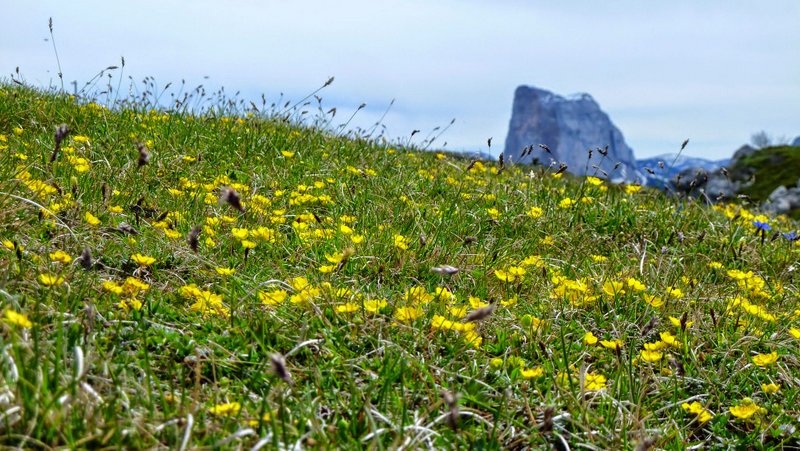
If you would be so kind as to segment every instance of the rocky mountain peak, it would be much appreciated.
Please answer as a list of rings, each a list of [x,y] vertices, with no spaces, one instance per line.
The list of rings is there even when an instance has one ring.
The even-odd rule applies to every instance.
[[[509,129],[505,145],[504,155],[507,160],[519,163],[566,164],[570,172],[579,175],[595,175],[617,181],[632,181],[644,179],[637,168],[632,149],[626,144],[621,133],[591,95],[583,93],[565,97],[543,89],[527,86],[519,86],[515,92]],[[589,149],[607,148],[608,152],[605,157],[595,150],[589,162]],[[544,151],[539,144],[546,146],[551,152]],[[532,146],[533,152],[521,154]]]

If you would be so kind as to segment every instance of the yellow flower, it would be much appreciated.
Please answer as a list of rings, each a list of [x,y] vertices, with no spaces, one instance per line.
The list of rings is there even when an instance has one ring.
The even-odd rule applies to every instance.
[[[583,342],[587,345],[593,346],[594,345],[598,342],[598,338],[590,331],[585,334],[583,338]]]
[[[177,239],[181,238],[182,234],[178,231],[173,229],[165,229],[164,232],[167,237],[171,239]]]
[[[776,384],[772,383],[768,383],[770,384],[761,384],[761,388],[765,393],[770,394],[776,393],[780,390],[780,386]]]
[[[49,254],[51,261],[66,264],[70,263],[72,261],[72,257],[68,254],[62,251],[58,250],[58,251]]]
[[[627,285],[634,291],[638,292],[645,291],[646,287],[643,283],[636,279],[632,277],[627,279]]]
[[[544,373],[544,372],[543,368],[539,367],[534,367],[536,368],[526,369],[525,368],[521,369],[520,373],[525,379],[529,379],[541,377]]]
[[[358,305],[354,303],[349,302],[344,304],[338,305],[335,308],[336,312],[341,313],[351,313],[355,312],[359,310],[359,306]]]
[[[624,187],[626,195],[627,194],[634,194],[640,191],[642,187],[640,186],[642,185],[627,185]]]
[[[388,304],[387,300],[383,299],[369,299],[363,301],[363,305],[366,311],[372,313],[377,313],[383,308],[387,306]]]
[[[214,406],[208,410],[209,413],[216,416],[234,416],[238,414],[241,409],[240,403],[236,402],[232,402],[230,403],[219,404]]]
[[[625,294],[624,286],[622,282],[614,281],[606,281],[602,287],[603,292],[607,295],[613,297],[617,295],[621,296]]]
[[[754,364],[760,367],[768,366],[773,364],[777,362],[778,358],[777,352],[773,352],[768,354],[757,354],[751,358]]]
[[[423,314],[422,310],[416,307],[399,307],[395,312],[395,318],[400,321],[406,322],[415,320]]]
[[[540,217],[544,214],[542,208],[538,207],[531,207],[526,213],[528,216],[535,219]]]
[[[336,269],[337,265],[323,265],[319,267],[318,266],[318,271],[321,273],[325,274],[333,272]]]
[[[584,388],[588,391],[597,391],[602,390],[606,388],[607,379],[603,375],[599,374],[589,373],[587,372],[585,376]]]
[[[675,327],[681,327],[681,319],[676,317],[670,316],[668,318],[671,324]],[[687,329],[693,325],[694,321],[687,321],[686,323],[686,327]]]
[[[600,343],[605,348],[614,350],[617,349],[621,349],[625,343],[621,340],[617,339],[614,340],[601,340]]]
[[[294,157],[295,153],[296,152],[291,151],[283,150],[281,152],[282,156],[286,158],[290,158]]]
[[[12,310],[5,310],[4,315],[4,321],[8,324],[17,326],[28,329],[32,327],[32,322],[28,319],[26,315],[18,313]]]
[[[559,207],[563,209],[565,209],[569,208],[576,203],[576,201],[568,197],[563,199],[559,202]]]
[[[119,295],[123,294],[124,289],[122,285],[120,285],[113,281],[104,281],[102,284],[102,288],[106,291]]]
[[[91,213],[87,211],[84,216],[85,221],[90,225],[93,226],[99,225],[101,221]]]
[[[602,185],[603,181],[602,179],[592,176],[588,176],[587,175],[586,180],[589,184],[596,186]]]
[[[644,297],[645,301],[653,307],[655,308],[659,308],[664,305],[664,302],[662,298],[648,294],[645,294]]]
[[[513,282],[516,280],[516,276],[510,271],[508,271],[500,269],[496,269],[494,272],[495,276],[500,280],[506,282]]]
[[[652,363],[660,361],[664,355],[660,352],[651,350],[644,349],[640,351],[640,357],[646,362]]]
[[[257,245],[257,243],[249,240],[243,240],[242,239],[241,244],[244,249],[254,249]]]
[[[601,263],[607,261],[608,258],[606,256],[598,255],[591,255],[591,258],[594,263]]]
[[[723,268],[723,267],[722,263],[714,261],[710,262],[709,262],[707,266],[711,269],[719,269]]]
[[[729,407],[731,414],[738,418],[743,419],[748,419],[757,413],[759,413],[762,409],[757,405],[749,398],[743,399],[741,404]]]
[[[402,250],[407,250],[409,247],[409,243],[407,238],[402,235],[398,234],[395,234],[393,239],[394,241],[394,246]]]
[[[789,329],[789,332],[792,337],[796,339],[800,339],[800,328],[797,328],[793,327]]]
[[[684,410],[695,415],[698,422],[705,423],[711,420],[714,416],[703,405],[696,401],[695,401],[690,404],[688,403],[683,403],[681,406]]]
[[[683,297],[684,295],[682,291],[679,288],[669,287],[666,290],[666,294],[674,299],[679,299]]]
[[[493,368],[497,369],[502,367],[503,365],[503,359],[499,357],[495,357],[490,360],[490,366]]]
[[[216,267],[215,270],[219,275],[225,276],[229,276],[234,274],[236,270],[233,268]]]
[[[281,289],[277,289],[268,292],[262,291],[258,291],[258,296],[261,302],[265,305],[276,305],[281,303],[285,301],[289,293]]]
[[[358,244],[362,243],[364,239],[364,235],[355,234],[351,236],[351,242],[354,244]]]
[[[154,257],[146,256],[140,253],[136,253],[131,256],[131,260],[137,264],[144,267],[152,265],[156,260]]]
[[[39,274],[38,279],[42,285],[50,287],[60,285],[65,282],[63,277],[49,274]]]

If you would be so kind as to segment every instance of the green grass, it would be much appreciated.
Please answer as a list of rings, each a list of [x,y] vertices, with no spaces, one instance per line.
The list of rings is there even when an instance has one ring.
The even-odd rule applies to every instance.
[[[798,171],[800,167],[800,147],[784,146],[778,146],[761,149],[741,159],[731,169],[734,174],[746,172],[748,181],[752,179],[752,183],[742,188],[741,192],[760,202],[766,201],[775,188],[782,185],[791,188],[797,186],[799,176]],[[793,218],[800,219],[800,211],[790,212]]]
[[[797,446],[800,330],[797,278],[798,243],[756,229],[753,220],[768,222],[773,231],[794,231],[798,225],[785,218],[766,218],[732,204],[713,207],[586,178],[556,177],[545,169],[471,162],[449,154],[387,146],[299,124],[288,114],[253,114],[224,102],[196,113],[158,111],[139,101],[114,110],[83,99],[6,84],[0,87],[0,235],[0,442],[11,447],[127,448],[266,447],[372,448],[421,447],[532,448],[558,447],[612,449],[649,445],[676,450],[692,445],[746,448]],[[62,123],[71,130],[51,164],[56,128]],[[460,318],[489,305],[485,319],[465,325]],[[218,197],[234,188],[245,212]],[[196,226],[200,232],[196,253],[187,242]],[[449,276],[431,269],[450,264],[459,271]],[[144,144],[150,161],[141,166],[137,144]],[[741,419],[750,399],[757,407],[749,418]],[[88,270],[79,258],[85,251],[92,255]],[[761,384],[779,385],[778,393],[767,393]],[[696,414],[682,408],[696,400]],[[777,361],[760,362],[775,351]]]

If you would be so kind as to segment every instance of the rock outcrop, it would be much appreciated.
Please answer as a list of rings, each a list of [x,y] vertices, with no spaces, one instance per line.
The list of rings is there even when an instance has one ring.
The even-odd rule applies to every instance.
[[[639,173],[632,149],[626,144],[620,131],[589,94],[580,94],[566,98],[545,90],[521,85],[515,92],[509,130],[505,143],[504,158],[515,163],[566,164],[569,172],[579,175],[595,175],[615,181],[641,181],[645,178]],[[607,157],[593,150],[591,161],[587,161],[590,149],[605,149],[607,145]],[[548,153],[540,144],[547,147]]]

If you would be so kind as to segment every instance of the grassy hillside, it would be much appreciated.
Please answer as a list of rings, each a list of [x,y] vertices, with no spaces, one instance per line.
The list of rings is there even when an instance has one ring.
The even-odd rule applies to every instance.
[[[561,177],[538,167],[508,167],[336,137],[329,132],[255,114],[219,117],[211,111],[196,115],[149,110],[136,102],[119,111],[70,97],[6,85],[0,87],[0,436],[3,446],[168,448],[225,447],[393,448],[398,447],[573,448],[612,449],[655,446],[676,449],[692,445],[752,447],[798,444],[800,319],[796,270],[800,247],[788,234],[798,224],[727,205],[710,208],[632,186],[609,186],[599,179]]]
[[[800,179],[800,147],[786,146],[776,146],[762,149],[744,157],[737,161],[736,165],[731,168],[734,174],[747,174],[748,178],[752,177],[753,183],[740,191],[758,201],[765,201],[778,186],[795,187]],[[791,213],[795,219],[800,219],[800,210]]]

